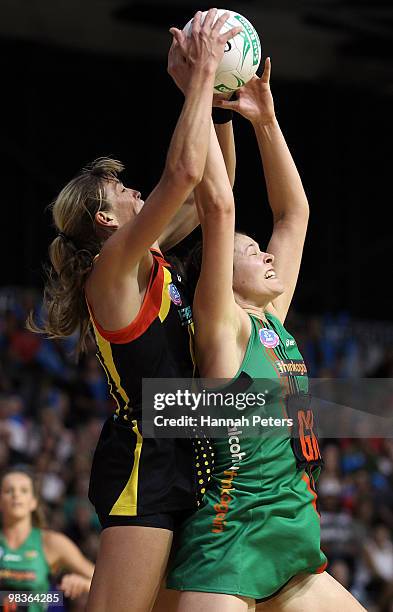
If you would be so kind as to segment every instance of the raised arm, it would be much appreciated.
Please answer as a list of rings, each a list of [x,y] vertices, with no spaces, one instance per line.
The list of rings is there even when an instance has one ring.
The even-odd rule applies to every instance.
[[[200,223],[195,203],[194,191],[190,195],[165,229],[158,241],[160,246],[161,250],[165,251],[173,247],[191,233]],[[228,114],[231,111],[222,111],[219,109],[213,109],[212,116],[217,136],[223,156],[227,172],[232,189],[235,181],[236,163],[236,154],[232,120]],[[213,102],[216,102],[224,94],[217,94],[213,96]],[[222,113],[228,115],[223,117]]]
[[[232,189],[233,189],[235,181],[236,165],[236,153],[233,126],[232,118],[233,112],[223,109],[217,108],[216,105],[220,100],[224,100],[228,98],[228,94],[215,94],[213,97],[213,104],[214,106],[212,115],[213,121],[217,136],[223,156],[227,172]]]
[[[168,70],[172,74],[180,68],[187,73],[187,85],[184,91],[185,101],[170,144],[163,174],[158,184],[146,201],[138,215],[118,229],[106,242],[101,252],[100,259],[96,266],[104,277],[107,272],[111,276],[129,275],[149,248],[159,237],[168,223],[202,177],[206,159],[209,136],[213,86],[215,70],[223,54],[226,42],[238,32],[240,28],[220,34],[220,30],[228,15],[223,15],[212,25],[216,13],[214,9],[209,11],[202,25],[200,10],[194,18],[191,36],[187,38],[182,32],[174,28],[170,29],[174,39],[169,56]]]
[[[232,288],[233,270],[234,234],[235,212],[233,195],[222,154],[215,131],[212,124],[209,148],[205,170],[202,181],[195,190],[196,202],[201,221],[203,242],[201,270],[194,297],[193,310],[195,322],[196,345],[199,368],[202,376],[206,372],[215,377],[226,376],[234,358],[233,354],[236,349],[236,341],[240,325],[238,307],[235,302]],[[221,347],[223,336],[228,348],[224,356],[222,350],[215,350]],[[238,364],[234,364],[233,369],[235,374]],[[224,358],[225,363],[219,363]]]
[[[274,256],[274,267],[277,275],[283,283],[285,290],[269,307],[283,322],[287,314],[297,282],[309,216],[309,207],[300,177],[276,118],[270,87],[270,58],[265,61],[264,73],[261,78],[255,77],[245,86],[239,90],[238,100],[231,102],[220,102],[221,106],[235,110],[251,121],[255,131],[262,160],[269,202],[273,215],[273,233],[266,251]]]

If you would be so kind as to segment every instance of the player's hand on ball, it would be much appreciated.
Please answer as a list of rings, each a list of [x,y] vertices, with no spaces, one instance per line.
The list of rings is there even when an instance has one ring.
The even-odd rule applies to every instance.
[[[192,27],[190,35],[186,36],[184,32],[175,28],[171,28],[170,31],[175,40],[178,45],[177,51],[180,51],[184,58],[190,74],[196,71],[202,72],[213,76],[224,54],[225,46],[229,40],[235,36],[242,30],[241,26],[233,28],[226,32],[220,33],[221,29],[228,17],[230,13],[224,13],[214,22],[215,17],[217,13],[217,9],[210,9],[202,23],[202,12],[198,11],[193,18]]]
[[[270,57],[265,60],[264,72],[261,77],[254,76],[249,82],[237,91],[237,99],[232,101],[222,100],[218,100],[215,105],[220,108],[226,108],[237,112],[255,124],[265,125],[275,120],[275,112],[273,99],[270,88],[270,80],[271,66]]]
[[[189,68],[187,64],[186,60],[182,52],[179,44],[174,37],[172,43],[168,56],[168,72],[180,90],[185,93],[189,79]]]
[[[214,93],[213,98],[213,104],[212,102],[213,107],[217,107],[220,106],[220,101],[223,100],[229,100],[235,92],[227,92],[225,93]]]

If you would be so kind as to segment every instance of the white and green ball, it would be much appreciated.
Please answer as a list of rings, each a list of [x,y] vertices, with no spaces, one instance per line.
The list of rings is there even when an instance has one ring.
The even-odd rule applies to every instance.
[[[226,46],[223,58],[217,69],[214,88],[216,92],[231,92],[237,90],[250,80],[255,74],[259,66],[261,59],[261,45],[258,34],[252,24],[244,17],[236,12],[222,9],[219,9],[215,20],[219,18],[223,13],[228,12],[229,16],[220,32],[225,32],[235,27],[242,26],[242,30],[233,38],[229,40]],[[192,23],[191,19],[182,30],[188,35],[191,31]],[[203,20],[208,12],[204,12],[202,18]]]

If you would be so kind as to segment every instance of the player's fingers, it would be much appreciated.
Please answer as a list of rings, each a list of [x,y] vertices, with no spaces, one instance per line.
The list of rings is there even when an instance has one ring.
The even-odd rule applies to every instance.
[[[234,37],[242,31],[242,26],[237,26],[239,27],[235,27],[228,31],[221,34],[221,40],[226,43],[226,42]]]
[[[202,13],[201,11],[197,11],[192,21],[192,26],[191,31],[193,34],[198,33],[200,32],[201,26]]]
[[[225,12],[219,17],[212,28],[213,31],[219,33],[220,33],[221,29],[230,15],[229,12]]]
[[[271,71],[271,62],[270,57],[267,57],[265,61],[264,70],[261,79],[264,83],[269,83],[270,79]]]
[[[171,48],[172,55],[176,55],[175,54],[180,52],[183,56],[187,54],[187,45],[185,33],[181,31],[176,29],[175,28],[176,31],[172,33],[173,35],[174,44]]]
[[[212,29],[212,25],[217,14],[217,9],[215,8],[211,8],[207,13],[203,22],[202,27],[205,30],[209,31]]]
[[[184,38],[184,33],[178,29],[173,27],[168,31],[172,34],[173,37],[173,41],[175,41],[179,44],[181,44],[183,42]]]
[[[219,108],[237,111],[239,107],[239,100],[235,99],[237,100],[217,100],[217,102],[213,105]]]
[[[174,37],[173,37],[171,45],[169,51],[169,56],[171,56],[173,54],[175,49],[178,45],[178,43]]]
[[[244,88],[248,88],[254,83],[263,79],[257,76],[258,75],[253,75],[251,79],[244,85]],[[242,95],[243,86],[239,91],[239,95]]]

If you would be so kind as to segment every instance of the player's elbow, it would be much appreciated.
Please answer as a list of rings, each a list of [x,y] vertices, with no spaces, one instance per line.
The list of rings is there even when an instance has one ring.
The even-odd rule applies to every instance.
[[[207,198],[206,206],[204,206],[204,213],[210,216],[228,218],[228,219],[234,215],[235,208],[233,195],[231,194],[226,195],[222,194],[214,194]]]
[[[191,191],[201,182],[203,174],[203,168],[198,164],[191,161],[184,163],[180,162],[174,165],[168,163],[166,169],[166,174],[169,179],[179,185],[183,185]]]

